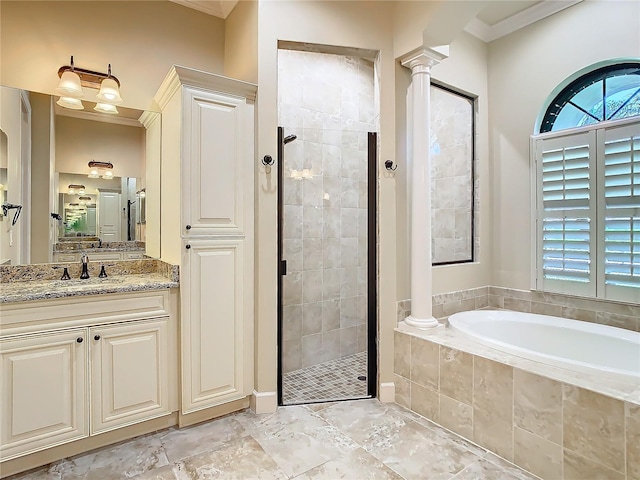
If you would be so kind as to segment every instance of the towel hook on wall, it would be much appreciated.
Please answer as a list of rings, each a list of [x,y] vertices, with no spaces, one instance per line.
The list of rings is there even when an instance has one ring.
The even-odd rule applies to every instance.
[[[262,164],[266,166],[270,166],[274,164],[274,159],[269,155],[265,155],[262,160]]]
[[[394,162],[391,160],[386,160],[384,164],[386,170],[390,171],[394,171],[398,168],[396,164],[394,167]]]

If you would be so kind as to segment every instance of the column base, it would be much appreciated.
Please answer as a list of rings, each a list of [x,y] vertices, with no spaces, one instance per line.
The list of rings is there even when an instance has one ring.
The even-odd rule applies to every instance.
[[[438,327],[442,325],[433,317],[429,318],[418,318],[411,316],[405,317],[405,322],[407,325],[421,329],[428,329]]]

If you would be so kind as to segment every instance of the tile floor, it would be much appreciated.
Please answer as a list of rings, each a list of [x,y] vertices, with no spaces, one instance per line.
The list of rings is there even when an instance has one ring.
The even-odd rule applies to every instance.
[[[360,353],[287,373],[283,377],[283,403],[287,405],[312,402],[364,398],[367,397],[367,380],[358,380],[358,376],[367,376],[367,352]]]
[[[535,477],[396,404],[383,404],[374,399],[283,407],[273,414],[258,415],[245,411],[182,430],[172,428],[86,454],[63,460],[42,469],[11,478],[15,480],[121,479],[132,478],[139,480],[262,479],[372,479],[531,480]]]

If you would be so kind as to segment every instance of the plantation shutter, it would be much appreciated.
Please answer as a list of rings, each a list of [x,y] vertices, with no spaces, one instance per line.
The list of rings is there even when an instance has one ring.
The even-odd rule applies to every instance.
[[[596,245],[595,215],[596,211],[595,186],[595,131],[552,138],[537,139],[535,144],[537,175],[537,247],[536,284],[537,288],[545,291],[581,295],[595,295],[596,291],[595,249]]]
[[[603,226],[600,238],[600,251],[604,252],[599,262],[599,266],[603,273],[598,281],[599,296],[612,300],[640,302],[640,124],[636,124],[602,130],[598,131],[598,144],[600,172],[598,179],[598,187],[604,194],[599,206],[599,221]]]

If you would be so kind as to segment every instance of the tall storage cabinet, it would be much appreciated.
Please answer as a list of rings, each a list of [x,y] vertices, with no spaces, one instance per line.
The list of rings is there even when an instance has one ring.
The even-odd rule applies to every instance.
[[[253,242],[254,180],[254,105],[257,86],[221,76],[174,65],[159,90],[155,98],[162,110],[162,169],[161,173],[162,259],[181,265],[181,363],[182,415],[247,397],[253,391],[253,322],[254,246]]]

